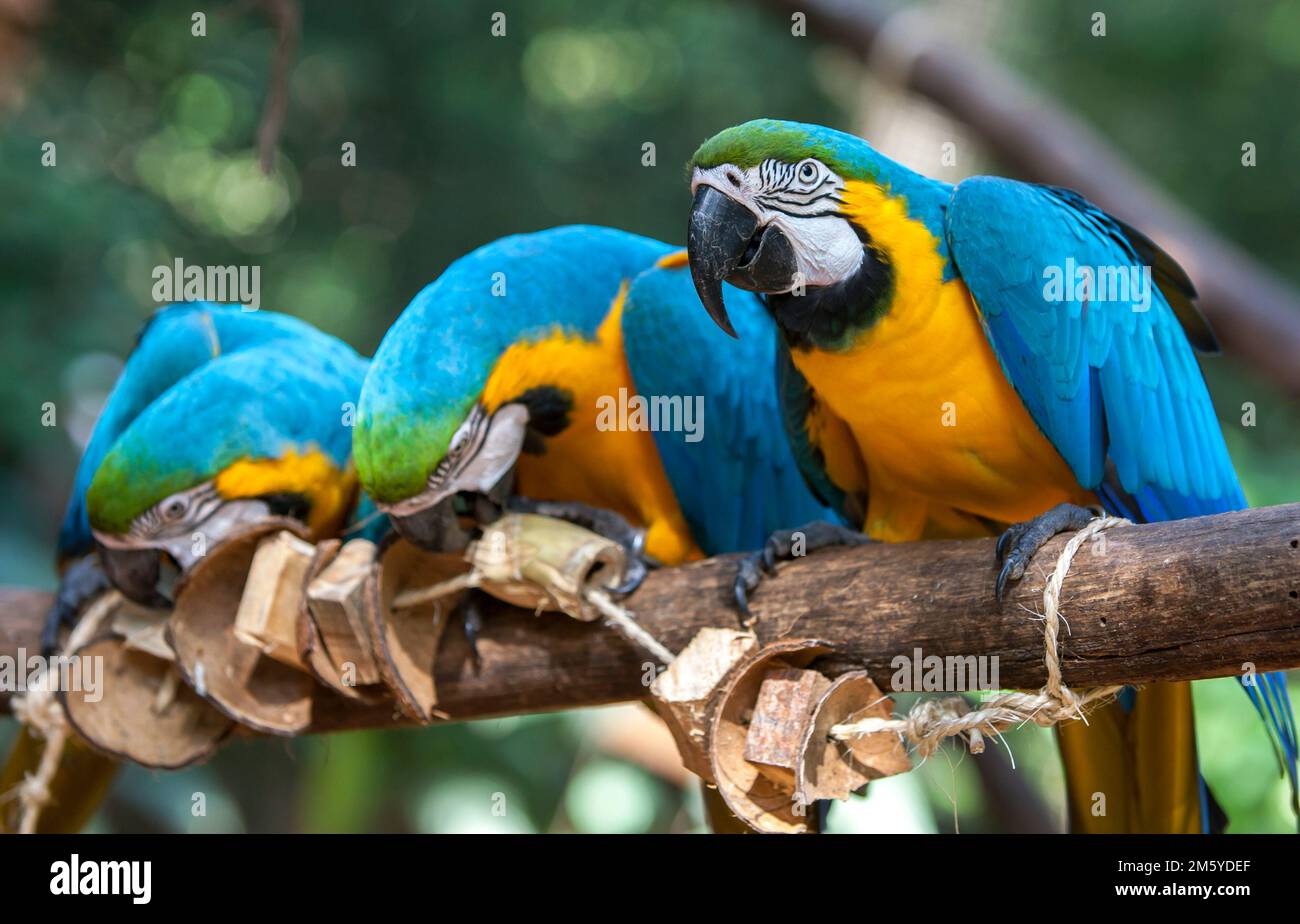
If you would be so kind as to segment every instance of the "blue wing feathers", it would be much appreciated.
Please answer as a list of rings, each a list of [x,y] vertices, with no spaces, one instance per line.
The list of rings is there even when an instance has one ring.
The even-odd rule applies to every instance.
[[[93,477],[112,448],[138,429],[134,437],[155,452],[173,452],[192,458],[220,432],[228,434],[236,428],[206,429],[199,423],[224,408],[228,411],[237,394],[243,394],[250,420],[244,439],[251,446],[256,433],[257,408],[276,404],[291,405],[302,387],[324,389],[337,382],[355,399],[366,366],[363,360],[342,343],[298,319],[272,311],[249,311],[241,307],[197,302],[167,306],[148,318],[95,426],[79,464],[59,537],[58,552],[64,559],[89,552],[92,540],[85,501]],[[340,463],[348,459],[348,432],[342,429],[337,445],[325,447]],[[287,416],[287,430],[304,427],[309,415],[293,410]],[[262,359],[248,360],[248,354],[261,350]],[[227,393],[216,387],[224,381],[232,387]],[[191,439],[178,438],[177,430],[191,433]],[[267,383],[280,381],[279,393]],[[276,401],[265,401],[267,393],[276,395]]]
[[[1096,490],[1107,510],[1136,520],[1157,521],[1242,509],[1246,504],[1192,348],[1217,349],[1213,333],[1192,302],[1196,290],[1180,267],[1157,246],[1071,191],[979,176],[957,185],[946,213],[946,235],[951,256],[979,308],[987,334],[1003,368],[1036,423],[1069,464],[1082,485]],[[1141,293],[1102,293],[1085,301],[1078,293],[1063,292],[1064,300],[1049,300],[1044,286],[1053,267],[1064,274],[1070,264],[1094,268],[1150,267],[1153,283]],[[1262,674],[1259,687],[1244,686],[1272,735],[1295,796],[1297,787],[1295,722],[1283,673]],[[1113,463],[1119,486],[1106,479],[1106,459]]]
[[[1124,489],[1137,498],[1147,486],[1159,489],[1162,511],[1178,517],[1239,503],[1241,495],[1208,394],[1181,322],[1157,282],[1179,285],[1175,263],[1146,240],[1136,249],[1118,222],[1069,191],[980,176],[957,185],[946,213],[946,232],[953,261],[980,308],[988,336],[1005,371],[1033,417],[1086,487],[1097,488],[1105,475],[1106,456],[1114,462]],[[1129,272],[1142,267],[1139,251],[1162,258],[1145,292],[1102,292],[1100,275],[1094,276],[1094,297],[1085,300],[1066,276],[1069,266]],[[1049,300],[1045,289],[1053,271],[1065,286],[1060,300]],[[1172,290],[1189,304],[1190,285]],[[1099,384],[1091,379],[1091,369],[1100,372]]]
[[[725,336],[700,309],[689,274],[682,268],[653,268],[642,273],[631,285],[623,313],[624,349],[637,391],[643,395],[679,395],[688,400],[703,396],[703,439],[689,443],[682,432],[655,432],[657,449],[680,506],[700,547],[708,554],[758,548],[772,531],[835,515],[815,499],[805,483],[782,428],[774,425],[779,413],[773,370],[776,360],[776,330],[761,304],[753,295],[730,288],[726,295],[740,341]]]

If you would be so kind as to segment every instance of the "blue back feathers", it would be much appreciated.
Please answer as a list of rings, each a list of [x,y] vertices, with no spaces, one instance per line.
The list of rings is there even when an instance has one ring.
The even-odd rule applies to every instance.
[[[640,275],[631,286],[623,314],[624,350],[638,393],[644,396],[680,396],[684,402],[702,398],[702,427],[698,441],[688,442],[685,433],[661,430],[653,433],[660,458],[697,544],[709,555],[760,547],[772,531],[836,516],[813,497],[796,463],[780,421],[773,370],[776,362],[777,330],[757,297],[727,285],[724,295],[740,340],[727,337],[701,309],[689,274],[684,268],[654,268]]]
[[[236,459],[277,456],[287,441],[311,443],[330,454],[343,467],[350,453],[350,430],[342,425],[343,403],[357,400],[366,362],[342,342],[284,314],[203,303],[185,303],[162,308],[145,325],[102,412],[80,462],[59,538],[60,557],[82,555],[92,547],[86,495],[96,474],[107,460],[129,474],[131,496],[149,497],[185,479],[196,485]]]
[[[413,299],[380,343],[363,390],[353,447],[363,484],[381,501],[397,501],[421,491],[430,471],[445,454],[452,435],[480,395],[498,357],[512,344],[541,338],[558,328],[591,337],[609,310],[621,283],[636,275],[669,249],[664,243],[613,229],[590,226],[569,226],[496,240],[457,260]]]

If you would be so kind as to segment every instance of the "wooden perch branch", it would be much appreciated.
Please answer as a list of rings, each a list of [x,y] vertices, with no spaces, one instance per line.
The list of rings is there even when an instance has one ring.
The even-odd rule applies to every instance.
[[[1100,546],[1081,549],[1064,584],[1062,615],[1069,625],[1061,654],[1065,680],[1072,687],[1237,675],[1248,662],[1258,671],[1300,666],[1300,503],[1189,520],[1111,529]],[[878,545],[823,552],[783,566],[778,576],[763,583],[753,602],[760,642],[787,636],[824,639],[835,646],[834,664],[865,669],[887,689],[892,659],[920,647],[926,656],[997,656],[1002,687],[1037,688],[1044,682],[1042,630],[1034,614],[1041,604],[1042,587],[1067,537],[1057,537],[1042,550],[1001,607],[993,600],[993,540]],[[655,662],[609,628],[552,614],[537,616],[501,605],[488,612],[479,642],[481,668],[474,669],[462,633],[450,627],[436,659],[438,709],[454,720],[594,705],[647,698]],[[729,601],[734,555],[653,573],[627,604],[644,626],[675,652],[707,626],[735,627]],[[0,594],[0,657],[36,653],[48,594],[13,590]],[[361,706],[332,696],[317,699],[312,731],[400,725],[392,705]]]
[[[1200,293],[1199,304],[1214,327],[1226,353],[1244,359],[1291,395],[1300,395],[1300,299],[1286,281],[1163,195],[1115,148],[1086,123],[1030,89],[1011,70],[944,37],[941,22],[920,23],[914,18],[904,26],[897,17],[925,15],[912,7],[900,13],[893,4],[870,0],[766,0],[767,4],[788,14],[806,13],[811,33],[831,38],[865,56],[868,66],[880,65],[904,81],[904,88],[929,100],[966,125],[1018,178],[1070,187],[1156,240],[1184,266]]]

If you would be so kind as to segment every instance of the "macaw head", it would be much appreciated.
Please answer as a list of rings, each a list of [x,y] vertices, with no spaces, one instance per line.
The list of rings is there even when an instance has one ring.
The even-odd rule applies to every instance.
[[[887,290],[890,267],[872,245],[872,229],[862,226],[853,199],[877,194],[896,180],[905,180],[901,168],[875,152],[862,139],[818,126],[771,120],[756,120],[724,130],[701,145],[690,164],[693,200],[688,231],[689,263],[698,294],[713,320],[735,337],[722,297],[723,280],[745,289],[775,297],[806,291],[816,296],[840,289]]]
[[[351,433],[346,421],[364,375],[365,361],[338,341],[313,343],[310,350],[295,351],[294,341],[278,341],[262,347],[218,357],[187,376],[150,404],[116,439],[95,472],[85,499],[93,538],[107,577],[127,597],[146,606],[170,605],[164,578],[188,572],[200,558],[236,531],[277,515],[299,519],[313,536],[338,530],[355,498],[356,486],[349,460]]]
[[[545,453],[546,442],[571,424],[574,379],[622,284],[670,249],[666,245],[609,228],[570,226],[500,239],[459,259],[414,298],[383,339],[365,379],[353,439],[353,451],[361,485],[405,539],[427,549],[445,551],[464,546],[473,523],[493,520],[513,488],[515,464],[522,453]]]

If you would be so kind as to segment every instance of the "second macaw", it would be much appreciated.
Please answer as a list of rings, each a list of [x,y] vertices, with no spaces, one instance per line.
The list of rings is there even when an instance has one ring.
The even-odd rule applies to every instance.
[[[506,504],[543,503],[545,512],[584,522],[664,565],[729,551],[757,548],[775,525],[827,515],[805,485],[783,436],[762,425],[778,406],[770,371],[775,355],[775,330],[754,298],[736,290],[737,321],[749,335],[740,352],[700,314],[683,254],[662,243],[609,228],[571,226],[501,239],[460,258],[411,302],[382,341],[365,381],[353,440],[360,482],[402,535],[427,548],[445,548],[459,512],[493,518]],[[657,402],[664,412],[660,427],[652,429],[649,415],[636,416],[634,401]]]
[[[921,176],[879,154],[860,138],[818,126],[762,119],[725,130],[700,146],[691,163],[690,267],[703,305],[723,330],[732,331],[722,289],[723,280],[761,294],[781,333],[779,373],[784,411],[794,450],[814,486],[876,539],[893,541],[1000,534],[997,590],[1020,576],[1033,552],[1055,532],[1082,527],[1098,508],[1143,522],[1234,510],[1246,505],[1192,349],[1215,350],[1215,338],[1194,304],[1195,289],[1182,269],[1151,240],[1068,190],[977,176],[955,186]],[[1197,771],[1189,685],[1157,684],[1060,730],[1073,828],[1090,831],[1197,832],[1211,827],[1214,810]],[[1282,674],[1267,674],[1243,684],[1269,728],[1295,792],[1296,728]],[[737,575],[740,601],[759,584],[760,568],[752,560]],[[775,535],[765,565],[785,547]]]

